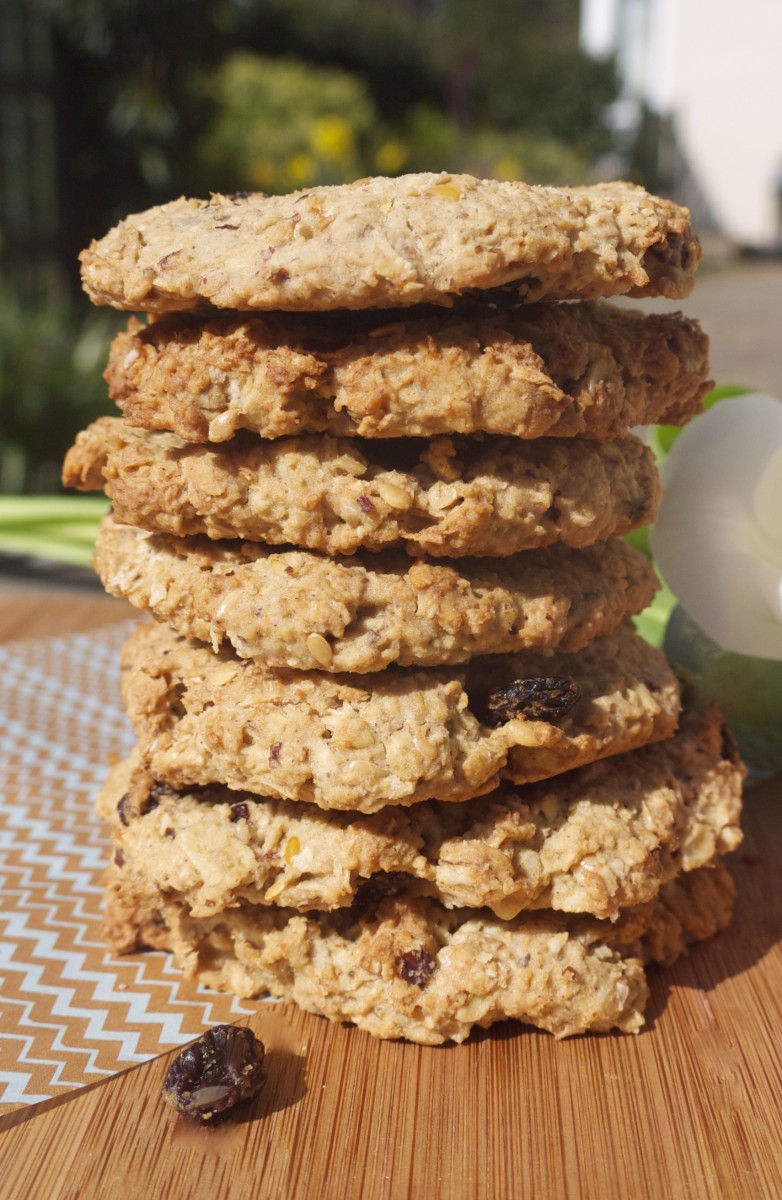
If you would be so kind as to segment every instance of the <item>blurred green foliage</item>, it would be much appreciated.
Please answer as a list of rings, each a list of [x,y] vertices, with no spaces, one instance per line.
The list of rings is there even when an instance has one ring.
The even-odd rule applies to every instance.
[[[203,82],[203,91],[214,103],[213,116],[194,149],[194,161],[202,176],[202,193],[219,180],[221,190],[230,191],[249,189],[278,193],[306,186],[344,182],[373,173],[396,174],[402,171],[462,169],[476,174],[508,179],[526,178],[545,183],[564,183],[587,176],[589,161],[576,145],[544,134],[529,134],[520,127],[503,128],[492,124],[472,124],[464,130],[451,115],[424,101],[408,108],[396,120],[384,119],[365,81],[358,76],[333,67],[317,67],[296,58],[274,59],[243,51],[227,57]]]
[[[58,490],[62,459],[79,429],[100,414],[111,410],[103,377],[110,334],[118,325],[117,314],[76,307],[63,300],[26,307],[8,285],[0,281],[0,493],[49,492]]]
[[[611,147],[603,113],[617,91],[612,65],[590,60],[577,50],[579,0],[493,0],[485,4],[464,0],[210,0],[24,0],[50,14],[68,88],[69,122],[78,129],[68,170],[83,202],[69,217],[73,225],[81,224],[79,247],[125,213],[184,192],[227,191],[263,157],[257,139],[269,138],[277,148],[268,155],[278,168],[293,154],[313,154],[307,126],[337,116],[348,121],[354,143],[330,158],[315,151],[315,178],[346,179],[378,168],[377,150],[386,143],[408,147],[405,159],[389,150],[379,158],[389,172],[440,167],[458,171],[486,161],[485,142],[498,139],[500,158],[516,158],[523,178],[584,182],[591,160]],[[242,144],[242,121],[256,146],[251,156]],[[275,191],[290,185],[284,168],[272,182]],[[434,145],[446,161],[426,159]]]
[[[215,112],[195,151],[205,181],[220,178],[230,191],[245,189],[282,192],[309,185],[337,183],[365,175],[371,143],[379,124],[378,114],[368,88],[360,78],[338,68],[314,66],[292,58],[273,59],[242,51],[228,57],[204,82],[205,93],[214,101]]]

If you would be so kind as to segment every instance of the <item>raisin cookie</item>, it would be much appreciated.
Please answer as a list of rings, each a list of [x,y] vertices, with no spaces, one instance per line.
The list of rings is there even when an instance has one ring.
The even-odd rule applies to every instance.
[[[603,183],[592,187],[560,188],[478,179],[465,175],[422,173],[393,178],[373,177],[350,185],[324,186],[281,196],[253,194],[213,195],[208,201],[182,198],[129,217],[81,254],[83,284],[92,301],[132,311],[162,312],[211,306],[242,310],[321,310],[406,306],[429,301],[446,305],[459,293],[508,285],[529,301],[575,298],[590,299],[624,294],[681,298],[690,293],[701,252],[687,210],[629,183]]]
[[[639,1031],[648,994],[644,962],[672,963],[693,942],[712,936],[731,922],[735,888],[725,866],[719,865],[676,877],[648,904],[624,910],[616,923],[541,911],[504,922],[485,910],[445,909],[434,900],[397,894],[369,907],[309,915],[266,906],[246,906],[203,918],[191,917],[185,905],[160,892],[145,893],[125,884],[117,867],[109,873],[106,932],[116,953],[151,948],[170,950],[188,979],[247,998],[269,993],[336,1022],[350,1022],[377,1038],[401,1038],[429,1045],[464,1040],[472,1030],[510,1017],[563,1037],[590,1031]]]
[[[654,519],[661,497],[653,453],[635,437],[604,443],[578,439],[538,439],[532,442],[501,438],[363,441],[319,435],[264,441],[247,434],[219,447],[187,444],[173,434],[141,430],[117,418],[103,417],[79,434],[64,463],[63,483],[81,490],[105,490],[121,522],[179,536],[202,533],[214,539],[240,538],[272,544],[290,544],[335,555],[404,544],[410,554],[440,557],[502,556],[558,542],[577,547],[628,532]]]
[[[657,580],[649,559],[617,538],[579,551],[557,545],[502,559],[413,561],[403,553],[391,551],[336,560],[312,552],[271,548],[256,543],[154,534],[106,517],[100,526],[93,563],[106,589],[147,611],[182,634],[210,644],[215,651],[229,644],[240,657],[258,658],[268,666],[365,673],[390,665],[450,665],[484,653],[509,652],[526,648],[542,652],[578,650],[595,637],[610,633],[625,616],[641,611],[655,595]]]
[[[132,424],[175,432],[187,442],[223,442],[243,428],[270,439],[310,432],[377,438],[484,432],[530,439],[545,436],[583,436],[596,440],[626,435],[633,426],[652,423],[683,424],[699,411],[708,386],[708,341],[696,322],[678,314],[643,314],[629,309],[585,302],[557,305],[474,304],[452,311],[429,309],[422,315],[402,311],[377,313],[196,317],[179,314],[142,325],[134,318],[112,344],[106,376],[111,396]]]
[[[505,920],[525,909],[547,908],[615,920],[621,909],[653,899],[664,881],[702,866],[739,845],[743,767],[725,744],[719,714],[713,709],[704,714],[686,713],[681,729],[669,739],[518,790],[508,787],[459,805],[428,800],[406,809],[391,805],[372,815],[326,812],[311,806],[230,791],[222,785],[179,791],[160,784],[137,764],[137,754],[114,767],[98,801],[98,813],[111,824],[116,859],[127,882],[183,902],[197,919],[244,905],[270,904],[305,911],[346,907],[401,890],[435,898],[446,907],[486,907]]]
[[[517,783],[534,781],[671,735],[680,710],[679,686],[664,656],[626,626],[573,654],[538,655],[522,653],[475,658],[462,667],[407,669],[393,667],[365,676],[271,670],[224,650],[218,654],[158,624],[147,624],[130,638],[122,653],[123,693],[127,712],[141,748],[143,761],[155,778],[176,788],[218,782],[237,790],[316,804],[323,808],[373,812],[389,804],[409,805],[428,798],[457,801],[491,790],[503,776]]]

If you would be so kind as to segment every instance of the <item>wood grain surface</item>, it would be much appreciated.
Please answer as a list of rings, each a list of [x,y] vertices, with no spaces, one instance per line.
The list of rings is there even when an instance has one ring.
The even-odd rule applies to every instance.
[[[738,887],[738,908],[732,930],[695,950],[675,968],[653,974],[647,1028],[638,1036],[585,1037],[561,1042],[510,1023],[473,1037],[467,1045],[437,1049],[375,1041],[357,1030],[332,1025],[284,1005],[261,1004],[249,1023],[267,1044],[269,1082],[240,1121],[216,1132],[191,1131],[167,1106],[160,1091],[171,1054],[59,1099],[19,1110],[0,1121],[0,1194],[4,1200],[114,1200],[244,1200],[274,1197],[280,1200],[400,1200],[404,1197],[451,1200],[517,1197],[648,1200],[752,1200],[782,1196],[782,1072],[778,1043],[782,1020],[782,785],[777,781],[749,791],[745,807],[745,843],[731,860]],[[128,616],[126,605],[95,596],[4,594],[0,598],[0,637],[65,632]]]
[[[101,592],[83,592],[76,590],[52,588],[28,589],[9,583],[0,588],[0,643],[30,637],[41,637],[62,635],[94,629],[140,615],[128,602],[105,595]]]

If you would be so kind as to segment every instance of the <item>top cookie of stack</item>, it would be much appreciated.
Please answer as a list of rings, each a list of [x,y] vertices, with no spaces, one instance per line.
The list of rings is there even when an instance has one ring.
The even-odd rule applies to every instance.
[[[701,253],[686,211],[631,184],[615,183],[572,189],[541,187],[455,175],[416,174],[395,178],[369,178],[348,186],[320,187],[280,197],[245,194],[202,201],[181,199],[129,218],[82,254],[84,286],[93,301],[123,309],[161,312],[210,306],[243,310],[324,310],[406,306],[423,302],[446,303],[466,291],[513,285],[525,300],[595,299],[624,294],[681,298],[689,294]]]

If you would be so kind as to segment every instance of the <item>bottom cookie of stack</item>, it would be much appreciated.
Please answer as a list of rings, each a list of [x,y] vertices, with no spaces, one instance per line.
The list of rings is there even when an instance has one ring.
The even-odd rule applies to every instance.
[[[563,1037],[585,1032],[639,1031],[648,994],[644,963],[676,961],[690,943],[712,936],[730,922],[734,892],[728,869],[720,865],[683,875],[663,887],[655,901],[624,911],[615,923],[545,912],[503,921],[484,910],[447,910],[434,900],[396,894],[361,915],[355,909],[309,915],[262,905],[227,910],[211,918],[193,918],[184,904],[163,896],[126,896],[116,874],[110,879],[107,912],[112,940],[128,949],[152,948],[170,950],[186,976],[211,987],[249,997],[268,994],[335,1021],[351,1023],[377,1037],[429,1044],[464,1040],[473,1028],[512,1018]]]
[[[742,770],[713,710],[685,714],[678,734],[661,742],[519,790],[508,787],[463,803],[426,802],[406,809],[391,805],[373,815],[325,813],[311,805],[266,799],[216,786],[178,791],[158,785],[133,759],[115,768],[99,802],[100,814],[113,824],[114,860],[108,890],[108,938],[118,952],[150,947],[170,950],[185,973],[197,981],[247,997],[268,993],[335,1020],[352,1022],[376,1036],[428,1043],[465,1039],[472,1027],[512,1017],[562,1036],[591,1030],[639,1030],[647,993],[644,963],[674,961],[690,942],[710,936],[729,923],[733,896],[731,879],[717,858],[739,844]]]

